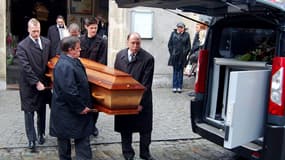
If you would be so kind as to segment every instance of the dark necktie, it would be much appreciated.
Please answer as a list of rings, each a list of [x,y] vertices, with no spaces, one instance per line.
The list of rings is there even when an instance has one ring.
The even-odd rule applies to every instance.
[[[35,39],[36,47],[40,49],[42,48],[40,47],[38,39]]]
[[[130,57],[131,55],[130,62],[134,61],[135,57],[135,55],[136,54],[132,53],[131,52]]]

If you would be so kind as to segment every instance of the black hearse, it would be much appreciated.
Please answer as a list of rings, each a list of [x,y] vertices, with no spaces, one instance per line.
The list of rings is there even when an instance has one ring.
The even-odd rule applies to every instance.
[[[116,0],[118,6],[126,8],[138,6],[153,7],[169,9],[178,9],[184,12],[193,12],[214,17],[209,25],[207,37],[204,48],[200,50],[195,87],[196,96],[191,101],[191,116],[192,128],[194,132],[211,141],[252,160],[260,159],[267,160],[285,160],[285,70],[285,2],[280,0]]]

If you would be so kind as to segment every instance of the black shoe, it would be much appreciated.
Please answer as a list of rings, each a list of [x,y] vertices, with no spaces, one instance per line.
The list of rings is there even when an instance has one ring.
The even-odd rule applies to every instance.
[[[31,152],[36,152],[36,145],[35,141],[29,141],[29,143],[28,148],[31,149]]]
[[[95,125],[94,130],[93,134],[92,132],[93,136],[97,137],[99,133],[99,132],[96,126]]]
[[[141,159],[146,160],[157,160],[154,158],[150,155],[151,156],[140,156]]]
[[[124,159],[127,160],[134,160],[134,156],[125,156],[124,154]]]
[[[40,135],[39,137],[38,144],[42,145],[43,144],[45,143],[45,139],[43,135]]]
[[[125,160],[134,160],[134,158],[132,157],[125,157]]]

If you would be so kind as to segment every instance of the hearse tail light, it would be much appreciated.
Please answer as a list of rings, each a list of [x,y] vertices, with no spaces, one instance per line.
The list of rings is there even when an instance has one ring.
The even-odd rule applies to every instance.
[[[198,60],[197,67],[197,71],[195,83],[195,92],[198,93],[205,93],[206,77],[207,73],[208,61],[208,50],[202,50],[204,49],[200,50]]]
[[[283,73],[284,69],[282,68],[279,69],[279,70],[272,75],[271,92],[271,97],[270,97],[272,101],[273,102],[280,106],[281,106],[281,97],[282,99],[281,95],[283,83],[282,84],[283,80]]]
[[[284,73],[285,61],[285,57],[276,57],[273,59],[272,72],[272,76],[270,93],[269,110],[269,114],[276,116],[284,116],[284,98],[283,94],[284,86]]]

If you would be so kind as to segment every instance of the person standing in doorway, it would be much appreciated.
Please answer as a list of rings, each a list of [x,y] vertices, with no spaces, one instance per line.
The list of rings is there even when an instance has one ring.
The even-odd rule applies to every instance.
[[[50,135],[56,137],[57,137],[59,158],[61,160],[71,160],[71,139],[74,139],[76,159],[79,160],[92,160],[92,154],[89,137],[93,132],[93,115],[88,112],[93,112],[92,107],[91,98],[87,76],[83,65],[78,58],[80,54],[80,41],[78,37],[74,36],[70,36],[61,40],[61,49],[63,53],[60,57],[54,69],[53,75],[54,79],[53,88],[54,93],[52,99],[52,104],[50,118]]]
[[[98,17],[97,15],[98,22],[99,20],[98,25],[98,29],[97,34],[101,36],[102,38],[107,39],[108,37],[108,22],[106,22],[106,21],[100,14]]]
[[[96,19],[94,18],[89,18],[85,19],[85,28],[87,31],[88,32],[80,37],[81,45],[81,52],[80,57],[89,59],[105,65],[107,65],[107,45],[106,40],[105,40],[100,36],[97,33],[98,27],[98,23]],[[93,135],[96,137],[99,133],[98,129],[96,126],[99,114],[97,111],[95,114],[94,112],[94,121],[95,119],[94,131]]]
[[[50,104],[51,93],[49,85],[49,81],[45,74],[47,70],[47,63],[50,57],[49,53],[50,45],[50,41],[40,35],[41,28],[40,23],[37,19],[32,18],[28,22],[28,28],[29,36],[28,36],[18,44],[16,54],[19,60],[20,74],[19,86],[20,86],[21,109],[24,111],[25,123],[26,134],[28,139],[29,144],[28,146],[32,151],[36,151],[36,140],[39,144],[43,144],[45,141],[44,137],[45,133],[46,107],[46,103]],[[34,112],[38,113],[37,114],[37,135],[34,126]]]
[[[122,151],[123,155],[126,160],[133,160],[135,155],[134,149],[132,147],[132,134],[135,132],[139,132],[140,138],[140,147],[139,152],[141,158],[145,160],[154,160],[150,153],[150,149],[152,126],[153,114],[152,91],[152,86],[154,67],[154,59],[152,55],[143,49],[141,47],[141,36],[137,33],[130,33],[127,38],[127,42],[128,48],[122,50],[117,54],[115,62],[115,68],[129,74],[146,88],[140,103],[141,107],[138,115],[119,115],[115,116],[115,130],[121,134],[122,146]]]
[[[182,92],[183,80],[183,71],[184,67],[186,64],[186,59],[189,52],[191,48],[190,37],[189,33],[187,31],[186,33],[185,24],[181,22],[176,25],[177,27],[171,34],[168,44],[168,48],[170,56],[168,63],[168,65],[173,66],[173,83],[172,90],[175,94],[176,92],[180,93]]]
[[[58,15],[56,19],[56,24],[49,27],[47,35],[47,37],[51,42],[51,56],[53,57],[60,53],[57,53],[60,40],[64,37],[66,37],[67,31],[64,19],[64,17],[60,15]]]

